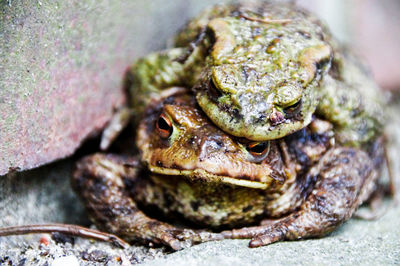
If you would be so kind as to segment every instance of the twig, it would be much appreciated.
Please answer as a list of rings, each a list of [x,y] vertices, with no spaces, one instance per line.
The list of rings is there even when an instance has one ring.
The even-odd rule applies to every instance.
[[[52,233],[57,232],[69,235],[77,236],[85,238],[89,238],[97,240],[111,243],[122,248],[126,248],[130,246],[129,244],[117,236],[96,230],[87,228],[81,226],[69,224],[65,224],[51,223],[52,224],[47,224],[27,225],[6,227],[0,228],[0,236],[21,235],[25,234],[38,233]]]

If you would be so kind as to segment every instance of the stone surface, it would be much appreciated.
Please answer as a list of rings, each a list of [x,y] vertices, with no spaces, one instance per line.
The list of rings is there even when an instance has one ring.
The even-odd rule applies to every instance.
[[[248,240],[229,240],[205,243],[173,254],[144,263],[145,266],[166,265],[220,265],[315,265],[392,265],[400,263],[400,222],[398,218],[400,214],[400,208],[396,207],[378,221],[370,221],[352,220],[326,238],[302,241],[276,243],[269,246],[253,249],[248,248]]]

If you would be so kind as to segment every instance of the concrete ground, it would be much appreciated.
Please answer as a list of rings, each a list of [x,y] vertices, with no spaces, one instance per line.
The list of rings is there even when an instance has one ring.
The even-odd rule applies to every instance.
[[[301,241],[276,243],[269,246],[253,249],[247,248],[248,240],[230,240],[206,243],[150,261],[144,263],[144,265],[225,265],[330,265],[381,265],[400,264],[400,220],[400,207],[393,209],[378,221],[370,221],[352,220],[330,235],[324,238]]]

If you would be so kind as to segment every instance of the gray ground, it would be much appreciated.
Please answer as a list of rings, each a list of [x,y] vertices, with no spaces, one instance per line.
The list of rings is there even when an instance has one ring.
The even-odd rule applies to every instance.
[[[285,263],[298,264],[400,264],[400,206],[394,206],[384,216],[375,221],[371,221],[352,219],[332,234],[324,238],[302,241],[277,243],[266,247],[251,249],[247,248],[248,240],[230,240],[207,243],[173,253],[168,253],[165,249],[134,246],[126,250],[113,247],[109,244],[94,242],[82,239],[74,239],[75,243],[57,243],[51,239],[50,235],[43,234],[0,238],[0,264],[25,265],[46,265],[58,257],[68,256],[67,259],[77,259],[81,265],[128,265],[138,263],[149,265],[169,264],[180,265],[224,265],[252,263],[258,265],[267,263],[272,265]],[[0,226],[46,222],[59,222],[89,224],[80,203],[71,190],[69,184],[69,177],[75,157],[37,169],[6,177],[0,179],[0,213],[1,217]],[[400,110],[400,104],[390,109],[392,123],[388,126],[388,133],[392,138],[389,152],[393,162],[396,176],[400,173],[400,165],[397,159],[400,151],[400,118],[396,116]],[[40,239],[44,237],[49,241],[49,245],[40,244]],[[385,206],[391,205],[392,201],[386,201]]]

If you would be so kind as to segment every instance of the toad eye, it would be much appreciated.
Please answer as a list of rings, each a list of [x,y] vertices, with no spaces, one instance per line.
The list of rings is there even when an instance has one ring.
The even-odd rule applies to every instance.
[[[251,155],[256,156],[262,156],[266,155],[269,151],[269,142],[251,142],[246,145],[247,152],[248,151]]]
[[[205,32],[206,42],[209,42],[205,44],[208,45],[208,53],[212,53],[211,52],[216,41],[215,31],[210,28],[208,26]],[[203,36],[202,36],[203,38],[205,37]]]
[[[324,70],[325,69],[331,64],[331,59],[329,58],[325,58],[320,61],[316,62],[316,69],[318,74],[321,74]]]
[[[172,135],[173,128],[171,120],[164,114],[162,113],[158,119],[156,123],[156,128],[161,138],[167,138]]]
[[[302,99],[299,100],[293,104],[289,106],[286,106],[283,110],[286,115],[289,116],[297,114],[300,110],[302,105]]]
[[[212,97],[216,99],[217,99],[222,96],[222,95],[221,91],[217,88],[213,80],[211,79],[210,78],[209,85],[209,92]]]

